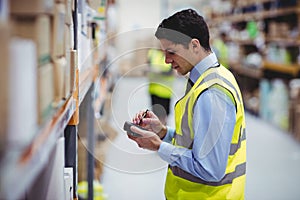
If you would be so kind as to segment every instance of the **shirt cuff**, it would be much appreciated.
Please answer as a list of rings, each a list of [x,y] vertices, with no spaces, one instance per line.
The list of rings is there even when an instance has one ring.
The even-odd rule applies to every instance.
[[[175,132],[175,129],[171,128],[167,126],[167,132],[165,136],[162,141],[169,143],[171,143]]]
[[[161,158],[162,159],[167,162],[167,163],[172,164],[172,161],[171,156],[173,151],[175,147],[172,145],[166,142],[162,142],[160,145],[160,146],[158,150],[158,154]]]

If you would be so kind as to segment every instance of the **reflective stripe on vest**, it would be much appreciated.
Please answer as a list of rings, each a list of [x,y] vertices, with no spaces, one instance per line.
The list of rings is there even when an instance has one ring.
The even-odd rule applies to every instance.
[[[239,165],[238,164],[235,171],[230,173],[226,174],[222,180],[218,182],[209,182],[205,181],[200,178],[194,176],[177,167],[170,167],[174,175],[175,175],[193,182],[213,186],[218,186],[232,183],[232,181],[236,178],[241,176],[245,174],[246,170],[246,163],[243,163]]]
[[[171,198],[179,195],[183,200],[186,196],[191,197],[191,194],[199,194],[199,191],[204,194],[213,194],[212,196],[224,199],[226,197],[231,196],[233,191],[236,193],[237,199],[242,198],[244,191],[245,183],[246,161],[246,147],[245,120],[243,102],[239,88],[232,74],[224,67],[220,66],[221,67],[213,67],[207,70],[201,75],[188,93],[175,104],[175,119],[176,131],[172,142],[176,146],[192,149],[193,147],[194,134],[193,125],[193,109],[198,98],[203,92],[209,88],[215,87],[228,96],[233,102],[236,108],[236,122],[230,148],[225,174],[221,181],[217,182],[209,182],[195,176],[177,167],[170,166],[170,172],[168,172],[165,193],[166,191],[166,196]],[[228,194],[223,192],[228,190]]]

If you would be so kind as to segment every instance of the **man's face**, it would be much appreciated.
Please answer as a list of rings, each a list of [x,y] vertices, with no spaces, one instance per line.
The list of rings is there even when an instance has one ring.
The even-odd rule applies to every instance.
[[[193,51],[192,53],[189,47],[187,50],[187,48],[180,44],[175,44],[172,42],[166,39],[160,39],[161,45],[163,50],[165,54],[165,61],[167,64],[171,64],[173,69],[177,71],[177,73],[178,73],[182,75],[186,75],[194,66],[190,63],[193,63],[192,59]]]

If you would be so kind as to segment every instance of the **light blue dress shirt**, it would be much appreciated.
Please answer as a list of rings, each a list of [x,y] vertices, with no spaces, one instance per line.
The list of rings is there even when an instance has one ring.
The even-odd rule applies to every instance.
[[[213,182],[220,181],[224,176],[230,149],[230,145],[235,125],[236,114],[235,105],[229,97],[219,90],[215,88],[210,88],[203,92],[198,99],[194,108],[193,120],[194,136],[193,148],[191,149],[177,147],[171,144],[170,144],[175,132],[175,130],[169,127],[166,135],[158,151],[160,157],[172,166],[176,166],[191,174],[204,180]],[[209,68],[217,65],[218,61],[215,54],[212,53],[196,65],[190,72],[190,79],[195,83],[202,73]]]

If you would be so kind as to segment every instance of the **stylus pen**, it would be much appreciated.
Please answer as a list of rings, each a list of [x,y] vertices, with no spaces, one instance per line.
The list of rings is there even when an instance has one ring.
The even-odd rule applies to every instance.
[[[142,121],[142,119],[146,117],[147,113],[149,110],[147,108],[146,110],[143,114],[141,119],[140,120],[139,125],[141,125]]]

